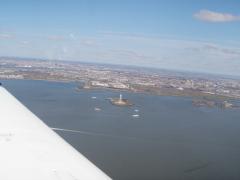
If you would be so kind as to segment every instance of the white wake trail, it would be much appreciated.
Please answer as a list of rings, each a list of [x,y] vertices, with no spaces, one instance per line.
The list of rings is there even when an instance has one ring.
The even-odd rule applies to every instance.
[[[127,139],[132,140],[136,140],[139,138],[134,137],[118,136],[114,135],[110,135],[101,133],[97,133],[85,131],[74,130],[70,129],[54,128],[50,128],[53,130],[58,131],[69,132],[81,134],[85,135],[96,136],[100,136],[112,138],[116,138]]]

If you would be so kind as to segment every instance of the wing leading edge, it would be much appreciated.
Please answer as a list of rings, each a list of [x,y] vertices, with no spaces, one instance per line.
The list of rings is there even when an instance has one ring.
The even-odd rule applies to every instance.
[[[24,106],[4,88],[0,86],[0,179],[9,180],[53,180],[95,180],[110,179],[110,178],[60,137]]]

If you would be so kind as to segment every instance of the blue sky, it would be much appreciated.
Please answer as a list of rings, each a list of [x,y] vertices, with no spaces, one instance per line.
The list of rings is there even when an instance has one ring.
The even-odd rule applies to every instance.
[[[133,65],[148,67],[154,67],[168,69],[236,75],[240,75],[240,2],[237,0],[170,0],[166,1],[156,0],[123,0],[119,1],[109,0],[90,0],[86,1],[76,0],[43,0],[39,1],[31,0],[7,0],[1,1],[0,10],[0,56],[13,56],[43,58],[61,60],[73,60],[78,61]]]

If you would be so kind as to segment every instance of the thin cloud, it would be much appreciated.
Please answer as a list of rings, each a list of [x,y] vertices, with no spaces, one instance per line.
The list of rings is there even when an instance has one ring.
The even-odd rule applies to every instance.
[[[114,37],[112,36],[125,37],[140,38],[145,38],[145,37],[149,38],[151,36],[147,36],[143,34],[139,33],[132,33],[124,32],[108,31],[99,31],[98,34],[105,36],[110,36]],[[153,37],[152,35],[151,37]]]
[[[50,36],[48,36],[47,39],[53,41],[62,41],[66,40],[66,37],[62,36],[54,35]]]
[[[88,46],[97,46],[98,45],[96,41],[94,39],[90,39],[86,38],[87,39],[81,39],[80,41],[81,45]]]
[[[221,13],[208,10],[200,10],[200,11],[196,13],[193,15],[194,17],[195,18],[202,21],[218,23],[223,22],[227,22],[240,21],[240,16],[227,13]]]
[[[155,57],[145,55],[131,50],[111,50],[110,52],[114,55],[115,55],[120,58],[127,58],[129,60],[145,60],[152,59]]]
[[[187,47],[185,50],[188,52],[192,52],[191,51],[196,55],[203,55],[203,56],[211,58],[216,57],[221,61],[222,60],[235,60],[240,58],[240,49],[238,48],[228,47],[224,47],[220,45],[214,44],[205,43],[201,44],[196,44],[196,45],[191,47]]]
[[[75,40],[76,38],[75,34],[71,33],[70,32],[69,37],[70,39]]]
[[[1,35],[0,33],[0,39],[11,39],[15,37],[11,34],[2,33]]]

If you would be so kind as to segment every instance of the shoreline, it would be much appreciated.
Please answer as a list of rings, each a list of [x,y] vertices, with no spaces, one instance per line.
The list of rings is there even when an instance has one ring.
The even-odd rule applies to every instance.
[[[123,92],[134,93],[139,94],[156,96],[169,97],[182,97],[191,98],[192,102],[192,105],[196,107],[205,107],[212,108],[214,107],[224,109],[240,109],[240,106],[237,105],[231,102],[232,101],[236,100],[240,100],[239,98],[230,97],[217,95],[207,94],[201,94],[195,95],[189,94],[175,94],[171,93],[165,94],[143,91],[134,91],[125,89],[121,89],[105,87],[96,87],[90,86],[92,87],[86,88],[84,86],[84,81],[67,80],[63,80],[43,79],[1,79],[0,81],[1,83],[1,80],[5,81],[9,81],[13,80],[18,81],[40,81],[62,83],[74,83],[76,84],[75,89],[76,92],[83,90],[91,91],[96,90],[105,90],[119,92]],[[123,105],[120,105],[112,103],[112,100],[114,100],[117,98],[111,98],[109,102],[113,105],[120,106],[131,106],[135,103],[127,103]],[[231,105],[224,107],[223,108],[224,103],[231,104]],[[79,86],[80,83],[83,83],[83,86]],[[4,86],[4,83],[2,83],[2,86]],[[208,104],[210,103],[211,105]]]
[[[184,93],[182,94],[179,93],[179,94],[170,93],[165,91],[164,93],[159,92],[141,91],[135,91],[128,89],[120,89],[108,87],[96,87],[92,86],[87,88],[83,87],[79,87],[78,84],[75,88],[76,92],[77,91],[83,90],[82,89],[91,91],[92,90],[108,90],[122,92],[127,92],[141,94],[159,96],[180,97],[201,98],[210,98],[218,100],[218,99],[223,100],[240,100],[240,98],[227,96],[220,95],[214,94],[209,94],[201,92],[199,92],[196,95]],[[84,80],[80,81],[82,80],[77,81],[75,80],[63,80],[57,79],[59,80],[53,79],[27,79],[29,78],[21,79],[13,79],[9,78],[9,79],[0,79],[0,83],[1,81],[2,80],[13,80],[22,81],[20,80],[27,81],[44,81],[49,82],[68,83],[84,83]],[[2,85],[4,86],[3,82]]]

